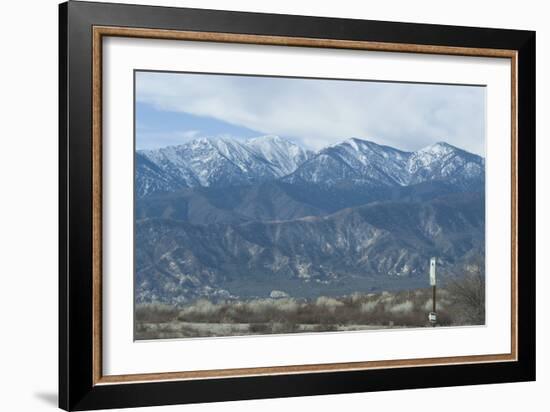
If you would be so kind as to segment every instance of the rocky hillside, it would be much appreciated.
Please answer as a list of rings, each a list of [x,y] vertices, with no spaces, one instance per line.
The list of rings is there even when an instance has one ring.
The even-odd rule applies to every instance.
[[[366,290],[395,289],[424,286],[429,257],[437,255],[442,276],[453,275],[453,268],[484,252],[484,159],[442,142],[415,152],[407,152],[357,139],[350,139],[312,154],[287,140],[270,136],[243,142],[201,139],[185,145],[136,154],[136,298],[138,302],[186,302],[200,297],[219,298],[264,297],[276,290],[295,296],[337,295]]]

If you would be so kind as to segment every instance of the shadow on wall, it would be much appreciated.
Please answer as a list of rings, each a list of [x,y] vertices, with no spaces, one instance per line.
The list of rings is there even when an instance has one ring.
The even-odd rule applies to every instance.
[[[55,392],[38,392],[34,394],[35,398],[36,398],[47,404],[51,406],[56,407],[58,406],[58,394]]]

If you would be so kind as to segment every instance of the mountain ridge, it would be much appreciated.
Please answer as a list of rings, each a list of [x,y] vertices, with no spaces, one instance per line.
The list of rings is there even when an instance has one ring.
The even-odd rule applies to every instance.
[[[226,138],[198,138],[186,143],[153,150],[137,150],[136,155],[136,184],[138,196],[145,196],[152,193],[164,191],[170,192],[175,188],[221,186],[256,183],[275,179],[283,176],[294,170],[310,156],[311,152],[304,149],[289,140],[273,136],[264,136],[243,142]],[[144,167],[146,160],[164,172],[165,177],[176,184],[166,185],[166,190],[162,190],[164,186],[148,168]]]
[[[303,218],[285,221],[253,221],[229,224],[200,225],[163,218],[145,219],[137,223],[137,271],[138,301],[159,300],[182,303],[204,296],[211,298],[240,298],[269,296],[271,290],[283,290],[293,296],[310,296],[316,293],[337,294],[372,288],[384,289],[390,284],[422,286],[430,257],[438,256],[441,277],[448,276],[452,270],[470,256],[484,253],[484,198],[479,194],[453,195],[424,202],[380,202],[344,209],[326,216]]]
[[[413,152],[405,151],[363,139],[351,138],[324,148],[315,153],[305,149],[291,140],[271,135],[267,135],[240,142],[234,139],[218,138],[198,138],[184,144],[152,150],[140,150],[136,152],[136,193],[139,198],[155,193],[172,191],[185,188],[255,184],[268,181],[279,180],[290,183],[310,183],[332,185],[344,182],[375,187],[390,186],[405,186],[432,180],[452,180],[458,184],[469,185],[459,180],[483,180],[484,158],[444,142],[439,142]]]
[[[397,289],[426,286],[425,274],[430,257],[437,256],[441,277],[458,275],[453,270],[473,257],[484,254],[484,227],[485,159],[444,142],[438,142],[416,151],[408,152],[353,137],[311,153],[286,139],[275,136],[262,136],[243,143],[224,139],[197,139],[186,144],[157,150],[136,152],[135,199],[135,237],[136,301],[182,304],[199,298],[230,299],[270,296],[271,290],[283,290],[291,296],[302,297],[347,294],[355,291]]]

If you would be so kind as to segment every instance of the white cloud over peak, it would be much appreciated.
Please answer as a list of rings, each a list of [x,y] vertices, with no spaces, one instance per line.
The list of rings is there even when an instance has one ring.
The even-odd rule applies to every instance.
[[[351,137],[364,138],[406,150],[415,150],[441,140],[484,156],[485,115],[485,87],[335,80],[298,79],[265,77],[173,73],[137,72],[136,95],[139,102],[149,104],[161,111],[182,112],[197,116],[205,116],[263,133],[292,137],[307,146],[315,150]]]

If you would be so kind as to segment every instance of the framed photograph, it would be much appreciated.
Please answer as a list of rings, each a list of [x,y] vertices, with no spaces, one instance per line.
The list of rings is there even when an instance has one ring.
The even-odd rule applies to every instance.
[[[80,410],[535,380],[535,32],[524,31],[70,1],[60,5],[60,382],[60,408]]]

